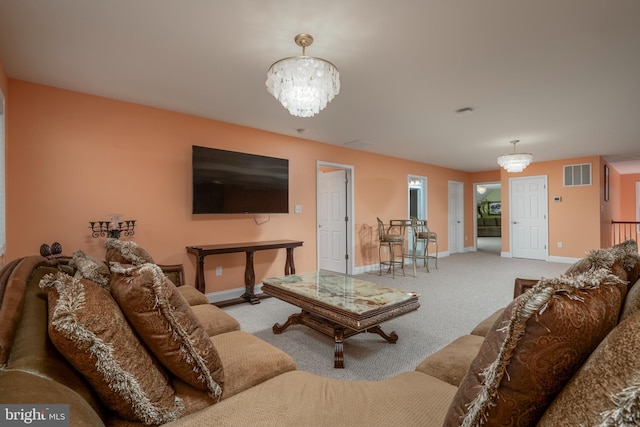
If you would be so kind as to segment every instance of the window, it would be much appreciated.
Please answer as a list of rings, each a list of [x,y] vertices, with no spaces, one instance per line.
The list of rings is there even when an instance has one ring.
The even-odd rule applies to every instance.
[[[564,186],[588,186],[592,185],[591,162],[586,164],[568,165],[564,165]]]

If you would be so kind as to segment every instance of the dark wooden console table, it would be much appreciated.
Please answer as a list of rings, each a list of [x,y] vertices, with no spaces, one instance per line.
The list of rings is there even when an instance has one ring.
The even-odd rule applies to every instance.
[[[223,302],[218,304],[219,306],[232,304],[240,302],[249,302],[256,305],[260,302],[258,297],[254,294],[255,278],[254,265],[253,263],[254,253],[261,250],[280,249],[285,248],[287,253],[284,274],[289,275],[295,273],[295,267],[293,255],[294,248],[304,245],[302,241],[288,240],[278,240],[272,241],[237,243],[197,246],[190,246],[186,247],[188,253],[195,255],[197,264],[196,273],[196,288],[203,293],[205,292],[204,263],[205,256],[242,252],[246,252],[246,260],[244,281],[245,283],[245,292],[240,298]]]

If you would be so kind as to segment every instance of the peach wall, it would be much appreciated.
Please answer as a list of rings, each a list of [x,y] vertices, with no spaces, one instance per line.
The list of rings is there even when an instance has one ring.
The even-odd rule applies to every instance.
[[[8,94],[8,78],[6,73],[5,72],[4,67],[1,61],[0,62],[0,90],[2,91],[6,98]]]
[[[185,246],[273,239],[301,239],[305,245],[294,252],[297,271],[316,269],[316,235],[315,194],[316,164],[317,160],[354,166],[355,206],[356,266],[375,264],[378,260],[372,258],[371,246],[375,244],[370,231],[378,216],[385,219],[406,217],[407,211],[407,174],[428,176],[428,204],[430,225],[444,236],[439,250],[446,251],[448,180],[468,182],[468,174],[434,166],[367,153],[172,112],[10,79],[8,127],[10,131],[8,165],[8,259],[36,253],[41,244],[60,241],[67,255],[80,248],[95,256],[103,256],[103,240],[90,238],[88,220],[106,220],[109,213],[122,213],[124,219],[138,219],[134,240],[150,251],[159,264],[183,263],[188,281],[195,279],[194,260],[185,252]],[[303,214],[249,216],[245,215],[191,215],[191,145],[200,145],[290,159],[290,213],[294,204],[303,205]],[[206,258],[207,292],[237,288],[243,285],[244,253]],[[284,251],[256,252],[255,267],[257,279],[283,274]],[[222,276],[214,276],[216,265],[224,267]]]
[[[548,184],[548,208],[549,216],[548,220],[549,252],[549,257],[578,258],[583,257],[586,251],[600,246],[600,170],[600,157],[595,156],[544,162],[534,162],[521,173],[511,173],[501,170],[501,180],[503,191],[503,218],[509,218],[509,178],[546,175]],[[564,187],[563,182],[563,165],[592,163],[592,178],[594,185],[588,186]],[[502,220],[502,251],[510,252],[509,231],[509,221]],[[553,202],[553,196],[562,196],[562,202]],[[563,248],[557,248],[557,242],[562,242]]]
[[[636,221],[636,182],[640,182],[640,174],[627,174],[620,177],[621,200],[620,207],[620,217],[615,219],[622,221]]]

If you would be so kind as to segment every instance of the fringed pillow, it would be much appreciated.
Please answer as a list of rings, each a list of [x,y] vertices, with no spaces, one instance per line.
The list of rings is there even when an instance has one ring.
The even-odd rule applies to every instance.
[[[77,274],[81,277],[93,281],[108,290],[110,279],[110,273],[109,269],[105,263],[93,257],[88,256],[83,251],[79,250],[74,253],[69,265],[75,266],[77,270]]]
[[[601,343],[594,351],[573,378],[562,390],[547,410],[541,420],[539,426],[544,427],[569,426],[636,426],[640,425],[640,348],[638,333],[640,329],[640,312],[619,324]]]
[[[208,335],[195,314],[183,296],[157,265],[151,264],[144,264],[140,266],[127,267],[117,264],[112,264],[111,269],[114,274],[111,286],[112,293],[130,322],[151,351],[166,368],[179,378],[196,388],[207,391],[211,397],[217,400],[221,398],[224,379],[224,374],[221,360]]]
[[[63,273],[47,274],[40,282],[40,288],[48,288],[49,326],[49,336],[58,350],[88,381],[106,406],[124,419],[150,424],[162,424],[178,419],[183,409],[182,400],[177,397],[167,375],[150,355],[131,329],[120,309],[107,290],[89,280],[74,278]]]
[[[627,274],[627,278],[631,287],[640,277],[640,255],[638,251],[638,245],[636,241],[632,239],[611,247],[612,252],[622,261],[622,265]]]
[[[450,407],[445,422],[445,426],[534,426],[558,392],[567,382],[598,344],[616,324],[621,303],[621,294],[617,285],[621,281],[604,269],[575,276],[564,276],[554,279],[544,279],[509,304],[504,312],[502,322],[497,320],[496,325],[504,324],[503,328],[488,333],[478,354],[462,382]]]
[[[105,243],[106,253],[106,260],[109,265],[113,262],[124,264],[140,265],[146,263],[154,263],[154,261],[150,254],[144,249],[140,247],[133,241],[124,241],[113,238],[109,238]]]

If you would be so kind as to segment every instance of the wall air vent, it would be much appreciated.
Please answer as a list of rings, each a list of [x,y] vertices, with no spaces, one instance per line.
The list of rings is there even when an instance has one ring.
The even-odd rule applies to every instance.
[[[564,166],[564,187],[575,186],[588,186],[592,185],[592,163],[585,163],[587,164],[567,165]]]

